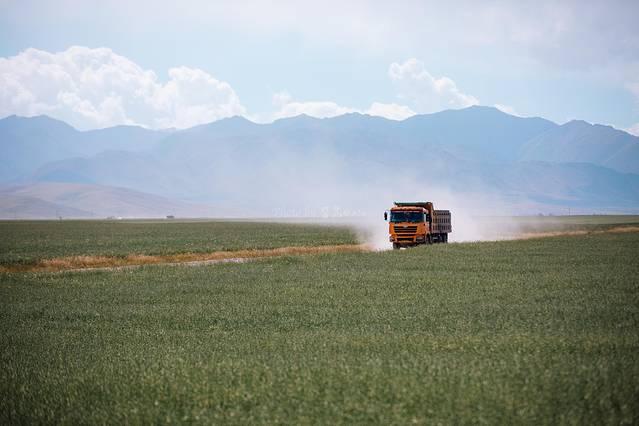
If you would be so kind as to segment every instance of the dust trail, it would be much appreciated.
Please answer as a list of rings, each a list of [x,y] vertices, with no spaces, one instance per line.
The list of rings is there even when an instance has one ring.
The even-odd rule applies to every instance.
[[[374,221],[369,218],[365,218],[359,221],[352,222],[350,226],[354,231],[359,241],[374,251],[392,250],[392,245],[389,240],[389,235],[388,224],[382,220]]]
[[[449,236],[449,242],[491,241],[509,238],[522,232],[519,222],[513,217],[515,213],[508,202],[501,199],[498,195],[486,193],[453,191],[440,185],[419,184],[409,178],[393,176],[394,187],[381,187],[359,193],[360,217],[344,220],[353,229],[359,240],[377,250],[388,250],[393,248],[389,240],[388,222],[383,221],[383,212],[389,210],[395,201],[432,201],[436,210],[450,210],[452,218],[452,232]]]
[[[448,204],[442,203],[435,207],[450,209],[452,214],[452,226],[453,232],[449,235],[451,243],[514,240],[566,236],[591,235],[610,233],[620,233],[639,232],[639,226],[633,225],[618,225],[602,229],[594,229],[586,223],[567,223],[564,217],[481,216],[473,215],[474,210],[457,206],[453,201]],[[369,217],[352,221],[350,225],[360,241],[375,250],[389,250],[393,247],[389,241],[388,223],[380,219],[376,221]]]

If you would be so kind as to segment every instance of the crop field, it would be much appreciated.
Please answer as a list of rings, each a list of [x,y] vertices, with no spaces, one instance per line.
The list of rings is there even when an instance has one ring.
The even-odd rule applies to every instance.
[[[191,267],[154,265],[131,270],[0,274],[0,424],[31,423],[200,423],[211,424],[318,423],[435,424],[439,423],[536,424],[638,424],[639,413],[639,232],[605,232],[639,221],[627,218],[577,223],[580,229],[598,232],[534,239],[425,246],[397,251],[281,256],[244,263]],[[283,224],[231,224],[236,233],[223,234],[224,222],[162,228],[142,224],[86,223],[51,231],[55,223],[2,223],[2,262],[33,262],[44,257],[86,253],[123,255],[135,251],[179,251],[183,241],[187,251],[355,243],[355,236],[341,228]],[[198,225],[222,230],[220,240],[208,242]],[[91,247],[90,239],[106,242],[100,248]]]
[[[356,237],[349,229],[344,227],[304,224],[242,222],[224,221],[107,221],[71,220],[67,221],[0,221],[0,265],[31,264],[41,259],[68,256],[123,256],[131,254],[162,255],[185,253],[197,253],[224,250],[267,249],[290,246],[350,244],[356,243]]]

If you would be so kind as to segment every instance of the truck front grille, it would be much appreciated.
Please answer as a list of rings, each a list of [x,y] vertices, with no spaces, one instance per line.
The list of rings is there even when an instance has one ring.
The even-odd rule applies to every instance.
[[[395,233],[399,238],[406,237],[410,237],[412,238],[415,234],[417,230],[417,226],[408,226],[400,225],[394,227]]]

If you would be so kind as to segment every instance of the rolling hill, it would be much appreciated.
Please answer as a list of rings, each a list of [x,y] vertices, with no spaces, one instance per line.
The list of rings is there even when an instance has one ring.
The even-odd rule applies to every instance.
[[[26,218],[33,219],[49,219],[61,217],[68,218],[96,218],[115,217],[134,218],[138,217],[151,218],[163,218],[169,215],[184,217],[207,217],[219,212],[208,206],[193,205],[186,203],[173,201],[166,198],[127,189],[104,186],[73,183],[45,182],[40,182],[27,185],[0,187],[0,219]]]

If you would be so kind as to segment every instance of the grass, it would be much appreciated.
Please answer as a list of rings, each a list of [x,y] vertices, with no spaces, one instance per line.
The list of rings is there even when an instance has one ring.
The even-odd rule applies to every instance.
[[[0,423],[211,423],[234,424],[275,423],[416,423],[637,424],[639,414],[639,233],[583,235],[505,242],[438,245],[394,252],[325,254],[313,256],[273,258],[252,263],[191,268],[151,266],[131,271],[0,275]]]
[[[107,256],[76,256],[56,258],[41,260],[34,264],[16,264],[4,266],[0,265],[0,273],[23,272],[52,272],[73,271],[95,269],[110,270],[137,267],[144,265],[173,264],[187,264],[193,266],[200,266],[204,264],[213,264],[225,261],[239,263],[260,258],[296,255],[307,255],[325,253],[341,253],[370,251],[364,244],[341,244],[337,245],[303,246],[283,247],[272,249],[257,249],[233,251],[219,251],[207,253],[180,253],[169,255],[131,255],[115,257]]]
[[[541,234],[549,235],[563,233],[575,233],[606,232],[639,227],[639,215],[575,215],[573,216],[530,216],[508,217],[477,217],[475,225],[481,230],[481,234],[489,239],[495,237],[529,237]]]
[[[639,215],[576,215],[573,216],[514,217],[513,220],[524,232],[534,232],[539,231],[543,232],[558,231],[568,231],[585,230],[589,231],[606,230],[615,227],[626,226],[630,226],[639,224]]]
[[[356,244],[360,242],[354,232],[347,226],[290,223],[231,221],[210,220],[206,221],[155,220],[151,221],[130,220],[120,221],[80,220],[59,221],[0,221],[0,269],[23,269],[51,261],[66,261],[70,258],[109,258],[106,262],[115,265],[126,263],[126,257],[163,257],[169,260],[190,254],[194,257],[220,251],[267,250],[289,247],[302,247]],[[639,225],[639,216],[557,216],[553,217],[525,217],[509,218],[505,221],[501,218],[482,218],[478,223],[491,229],[500,230],[508,234],[509,230],[515,233],[543,233],[567,231],[607,231],[614,227]]]
[[[124,257],[132,255],[164,256],[187,253],[205,253],[222,250],[227,251],[258,249],[272,249],[281,247],[350,244],[357,243],[355,235],[348,228],[323,225],[218,221],[85,221],[76,220],[72,221],[0,221],[0,265],[33,265],[44,259],[75,256],[103,256]]]

